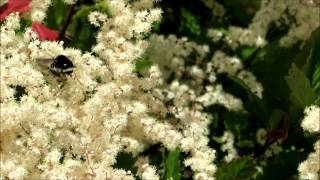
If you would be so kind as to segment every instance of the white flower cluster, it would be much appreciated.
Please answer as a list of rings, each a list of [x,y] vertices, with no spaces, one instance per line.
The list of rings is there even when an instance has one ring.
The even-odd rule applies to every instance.
[[[63,42],[55,42],[39,41],[36,34],[31,29],[27,29],[23,36],[16,34],[15,30],[19,28],[19,16],[15,14],[10,15],[1,27],[0,56],[1,67],[0,86],[1,118],[0,123],[1,167],[0,178],[19,179],[134,179],[135,174],[143,179],[159,179],[158,170],[142,157],[136,162],[137,174],[128,171],[112,168],[120,151],[125,151],[137,156],[152,144],[160,143],[170,150],[178,148],[188,156],[183,163],[194,171],[194,180],[214,180],[216,151],[209,146],[209,128],[212,118],[204,109],[213,105],[220,105],[231,111],[241,111],[244,107],[240,99],[225,91],[222,85],[217,82],[217,75],[222,74],[239,78],[251,92],[262,99],[263,87],[257,80],[253,73],[244,69],[242,62],[238,57],[231,57],[221,51],[215,51],[211,57],[209,45],[200,45],[185,38],[178,38],[173,35],[166,36],[151,34],[149,41],[145,40],[145,35],[150,32],[152,23],[161,19],[161,10],[153,7],[153,0],[140,0],[130,3],[123,0],[107,0],[107,4],[110,11],[110,16],[96,11],[89,14],[88,18],[89,22],[100,29],[97,36],[97,43],[90,52],[82,54],[80,50],[63,47]],[[249,28],[230,27],[229,33],[224,40],[234,49],[241,45],[261,47],[266,44],[265,37],[270,23],[284,19],[286,24],[290,24],[285,13],[295,16],[297,23],[281,41],[282,45],[290,45],[297,41],[306,39],[319,24],[318,17],[310,16],[307,12],[313,13],[319,8],[302,4],[297,0],[291,2],[270,0],[263,1],[261,10],[255,16]],[[59,80],[50,70],[39,66],[39,59],[56,58],[59,54],[69,58],[75,67],[71,75]],[[319,107],[312,106],[305,110],[306,116],[301,126],[306,130],[318,132],[320,128],[316,121],[319,117]],[[51,0],[33,0],[31,4],[31,21],[43,21]],[[227,152],[225,159],[228,163],[237,157],[233,134],[227,131],[222,137],[223,143],[221,150]],[[301,164],[299,168],[301,177],[315,178],[315,171],[310,169],[315,168],[315,154],[311,154],[309,160]],[[155,63],[146,71],[142,72],[143,77],[138,77],[134,69],[135,61],[145,55]],[[223,18],[225,11],[222,6],[213,0],[202,0],[207,6],[217,11],[216,16]],[[217,41],[225,35],[221,32],[213,29],[208,31],[208,36]],[[275,143],[270,149],[269,154],[281,152],[282,148]],[[63,0],[68,4],[75,4],[75,0]],[[320,150],[318,141],[315,146],[316,152]]]
[[[51,3],[51,0],[32,0],[30,4],[30,10],[31,20],[33,21],[42,22],[46,16],[46,12],[48,8]]]
[[[135,162],[135,166],[138,168],[137,173],[142,180],[159,180],[160,178],[159,176],[156,172],[156,168],[154,166],[150,165],[147,157],[141,157]]]
[[[228,30],[229,33],[227,37],[226,35],[226,41],[231,48],[235,49],[240,45],[244,45],[258,47],[263,47],[265,44],[266,46],[266,40],[262,37],[259,35],[257,35],[254,33],[249,29],[239,28],[241,27],[230,26]]]
[[[243,105],[241,100],[223,91],[222,87],[221,85],[218,85],[214,86],[207,86],[206,89],[207,90],[206,93],[205,93],[198,98],[198,101],[202,103],[204,106],[208,106],[216,104],[222,105],[228,109],[231,110],[239,110],[243,109]]]
[[[221,150],[224,152],[227,152],[227,154],[224,158],[226,162],[229,162],[236,158],[237,158],[238,154],[237,151],[234,146],[234,135],[229,131],[225,131],[222,137],[221,138],[222,143],[225,143],[221,146]]]
[[[207,36],[215,41],[223,40],[233,49],[235,49],[241,45],[253,46],[258,47],[262,47],[267,44],[266,37],[271,25],[278,27],[283,26],[287,26],[289,29],[286,35],[281,38],[280,45],[285,47],[289,47],[300,41],[308,39],[310,35],[320,24],[320,5],[316,1],[298,0],[262,0],[260,9],[256,13],[248,28],[244,28],[233,26],[229,27],[226,34],[224,34],[218,29],[208,29]],[[203,0],[206,5],[211,9],[212,9],[215,16],[223,17],[224,12],[225,10],[214,0]]]
[[[193,51],[197,54],[196,59],[190,59],[188,60],[198,62],[202,61],[209,51],[209,47],[206,45],[201,46],[191,41],[184,37],[182,38],[178,38],[174,35],[170,35],[167,37],[160,35],[152,34],[149,39],[150,39],[150,46],[146,51],[147,56],[152,56],[152,61],[156,62],[160,66],[161,70],[167,72],[162,76],[165,80],[169,78],[173,73],[176,79],[180,79],[183,75],[183,73],[187,72],[191,72],[195,73],[200,76],[202,69],[196,67],[186,66],[186,57],[190,56]]]
[[[320,149],[320,140],[318,140],[314,145],[314,149],[315,151],[310,154],[309,155],[307,159],[299,165],[298,169],[299,173],[299,178],[302,180],[318,180],[320,177],[320,163],[319,159]]]
[[[278,154],[282,152],[283,150],[282,146],[281,145],[283,141],[283,139],[280,139],[278,140],[269,146],[267,150],[266,150],[264,154],[265,158],[268,158]],[[264,163],[266,162],[262,162],[262,164]]]
[[[315,105],[310,105],[312,106],[307,107],[304,112],[305,116],[302,121],[301,125],[304,130],[311,132],[320,132],[320,107]]]
[[[137,1],[133,1],[132,4],[132,8],[138,10],[138,9],[142,10],[143,9],[148,9],[153,7],[154,3],[157,3],[161,1],[162,0],[141,0]]]
[[[267,142],[266,141],[267,130],[263,128],[261,128],[257,130],[256,135],[256,139],[257,143],[261,144],[259,145],[263,145]]]
[[[101,23],[104,23],[102,22],[106,21],[107,17],[108,16],[102,13],[97,11],[94,11],[90,13],[88,17],[89,22],[93,25],[97,27],[100,27]]]
[[[240,46],[243,45],[254,47],[262,47],[267,44],[266,40],[262,37],[261,36],[256,34],[249,29],[247,28],[242,28],[234,26],[230,26],[227,32],[223,33],[222,30],[211,28],[207,30],[207,36],[213,40],[215,42],[222,40],[232,49],[234,50]]]
[[[242,101],[230,94],[225,92],[221,84],[216,83],[216,77],[218,74],[225,73],[236,76],[244,81],[248,86],[257,96],[262,97],[262,88],[261,83],[257,82],[253,74],[243,69],[241,61],[235,57],[229,57],[219,50],[213,56],[211,61],[207,62],[205,59],[209,52],[208,45],[199,45],[185,38],[178,38],[172,34],[167,37],[160,35],[151,35],[150,40],[150,45],[147,51],[146,56],[156,63],[164,73],[164,80],[160,88],[153,91],[160,100],[168,103],[166,112],[173,115],[172,120],[177,122],[177,127],[182,130],[183,134],[181,145],[182,151],[191,153],[191,157],[186,159],[183,164],[190,167],[195,173],[194,179],[212,179],[216,169],[213,163],[215,159],[215,151],[208,146],[208,126],[212,118],[203,112],[203,108],[213,105],[219,104],[232,111],[238,111],[243,109]],[[229,160],[236,156],[236,151],[230,151],[230,157],[226,157]],[[203,82],[211,82],[205,86]],[[171,82],[170,83],[170,79],[175,79]]]
[[[202,1],[206,6],[212,10],[212,15],[219,18],[219,20],[223,20],[222,19],[224,16],[226,12],[225,8],[218,2],[215,0],[202,0]]]
[[[152,23],[160,18],[161,10],[157,9],[133,10],[130,5],[120,1],[106,1],[113,17],[100,20],[101,26],[94,51],[98,57],[88,53],[82,54],[80,50],[69,48],[64,48],[62,42],[39,41],[35,33],[28,29],[22,36],[14,32],[19,28],[19,16],[15,14],[10,15],[1,27],[0,55],[1,65],[1,125],[0,129],[1,157],[1,178],[20,179],[134,179],[134,175],[130,172],[113,168],[118,153],[123,150],[131,152],[136,155],[153,142],[161,142],[169,149],[174,148],[180,144],[181,135],[172,124],[162,122],[149,116],[150,112],[160,106],[164,109],[163,105],[151,95],[144,92],[152,89],[161,82],[159,70],[155,67],[150,69],[150,77],[139,78],[133,73],[134,61],[143,54],[148,44],[142,37],[144,33],[148,33]],[[54,58],[62,54],[72,61],[75,67],[71,75],[61,78],[55,75],[47,68],[43,68],[38,62],[42,59]],[[143,177],[149,178],[156,170],[150,166],[144,168]],[[38,1],[33,1],[32,7],[38,6],[44,13],[50,1],[45,2],[41,9]],[[38,17],[32,20],[42,21],[42,16]]]
[[[302,41],[308,39],[312,31],[319,27],[320,23],[320,19],[319,15],[320,11],[320,6],[315,1],[299,0],[262,0],[261,3],[261,8],[255,15],[251,24],[249,25],[249,29],[256,34],[264,38],[272,22],[278,27],[282,25],[285,25],[290,27],[289,31],[286,36],[283,37],[280,42],[280,45],[285,46],[290,46],[299,41]],[[294,18],[294,22],[290,22],[292,18]]]
[[[299,174],[300,179],[305,180],[318,180],[320,177],[320,159],[319,161],[320,155],[320,140],[319,140],[314,144],[314,148],[315,152],[311,153],[305,161],[300,164],[298,168]],[[305,116],[303,120],[302,121],[301,125],[304,130],[309,132],[312,133],[320,133],[320,107],[315,105],[311,105],[311,106],[305,108]]]
[[[225,73],[229,75],[236,76],[244,82],[250,89],[254,93],[261,98],[263,90],[262,86],[251,72],[244,70],[240,59],[236,57],[230,57],[221,51],[216,51],[213,56],[211,61],[206,64],[204,63],[206,55],[209,53],[209,48],[205,45],[199,45],[191,41],[189,41],[185,38],[178,39],[174,35],[170,35],[166,38],[160,35],[152,35],[150,39],[150,46],[147,51],[147,55],[151,56],[151,59],[157,63],[162,70],[166,72],[163,78],[167,79],[173,75],[175,79],[179,79],[184,76],[190,77],[190,80],[186,83],[195,90],[198,95],[202,90],[199,88],[203,81],[207,79],[210,83],[215,83],[217,74]],[[218,83],[207,87],[208,92],[218,92],[224,93],[221,86]],[[241,110],[242,106],[240,100],[229,96],[232,96],[227,94],[225,100],[234,100],[233,107],[237,107]],[[211,100],[212,103],[207,102],[208,105],[213,104],[216,102],[225,102],[227,101]],[[213,95],[212,93],[211,97],[216,99],[220,96]],[[193,65],[187,65],[188,61],[194,63]],[[196,56],[191,57],[189,56],[196,53]],[[200,98],[209,101],[206,97]]]
[[[211,28],[207,30],[207,37],[212,38],[210,39],[214,42],[217,42],[222,39],[224,35],[222,31],[217,29]]]
[[[208,66],[208,70],[207,71],[212,73],[212,71],[216,73],[225,73],[229,75],[238,77],[240,79],[248,86],[251,91],[259,97],[262,98],[263,87],[262,87],[261,83],[259,83],[254,75],[254,74],[249,71],[243,69],[243,66],[241,60],[236,57],[230,57],[222,52],[221,51],[217,51],[212,58],[211,62],[206,66]]]

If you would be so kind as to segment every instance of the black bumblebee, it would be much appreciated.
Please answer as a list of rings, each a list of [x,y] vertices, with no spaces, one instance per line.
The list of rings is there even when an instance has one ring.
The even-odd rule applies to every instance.
[[[49,69],[51,72],[52,73],[57,76],[71,75],[72,71],[73,73],[74,66],[71,60],[65,56],[63,55],[58,55],[56,58],[52,59],[38,59],[38,63],[43,66]]]

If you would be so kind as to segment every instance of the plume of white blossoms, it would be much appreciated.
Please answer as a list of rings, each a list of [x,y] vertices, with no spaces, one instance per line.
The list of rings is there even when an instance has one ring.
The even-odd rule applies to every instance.
[[[262,47],[268,43],[265,39],[270,27],[273,23],[276,27],[285,26],[289,27],[288,33],[280,39],[280,46],[289,47],[300,41],[303,41],[309,38],[311,33],[320,25],[320,6],[318,2],[311,0],[262,0],[261,3],[260,8],[254,16],[252,21],[247,28],[232,26],[228,27],[228,32],[222,40],[223,35],[219,29],[209,29],[207,35],[216,41],[221,40],[225,41],[232,49],[236,49],[240,45],[245,45],[258,47]],[[224,9],[220,7],[218,3],[214,0],[203,0],[207,7],[213,10],[214,14],[223,15]]]
[[[318,140],[314,145],[314,149],[315,151],[310,154],[309,155],[307,159],[300,164],[298,168],[299,174],[299,178],[302,180],[318,180],[320,177],[320,158],[319,153],[320,155],[320,140]]]
[[[225,40],[227,43],[231,48],[235,49],[240,45],[244,45],[256,47],[264,47],[262,46],[266,45],[266,40],[261,36],[256,34],[249,29],[239,28],[241,27],[230,26],[228,30],[229,33],[228,34],[225,39]]]
[[[133,8],[123,1],[107,1],[112,17],[99,20],[101,27],[97,37],[97,44],[93,49],[98,57],[88,53],[82,54],[80,50],[69,48],[64,48],[62,42],[55,42],[39,41],[35,33],[28,29],[22,36],[14,32],[19,28],[19,16],[15,14],[10,15],[1,27],[1,56],[1,120],[0,135],[1,151],[1,178],[20,179],[134,179],[132,172],[112,168],[118,153],[123,150],[138,155],[144,148],[153,143],[159,142],[163,144],[169,149],[174,149],[181,144],[182,135],[173,124],[161,122],[161,118],[150,117],[150,113],[166,113],[166,109],[162,102],[157,99],[150,93],[144,93],[161,84],[161,73],[157,67],[150,68],[148,77],[138,78],[133,71],[135,60],[143,54],[148,45],[147,41],[143,40],[143,34],[150,31],[151,23],[158,20],[161,15],[161,9],[147,9],[141,10]],[[63,54],[73,62],[75,68],[72,74],[61,81],[47,69],[40,67],[38,60],[44,58],[53,58]],[[147,166],[141,176],[147,178],[155,173],[155,168]],[[17,98],[17,91],[23,89],[21,98]],[[43,16],[37,16],[36,20],[40,21]],[[46,11],[44,6],[40,11]]]
[[[315,105],[308,106],[310,107],[305,108],[304,112],[305,116],[302,121],[301,125],[302,127],[305,131],[314,132],[320,132],[320,107]]]
[[[207,32],[207,36],[215,42],[222,40],[232,49],[234,50],[240,46],[247,45],[245,46],[256,47],[262,47],[267,44],[267,42],[262,36],[258,35],[251,30],[247,28],[243,28],[234,26],[230,26],[227,32],[229,33],[224,32],[221,30],[213,28],[208,29]]]
[[[238,77],[240,79],[248,86],[251,91],[259,97],[262,98],[263,87],[262,87],[261,83],[259,83],[254,75],[254,74],[249,71],[243,69],[243,66],[241,60],[236,57],[230,57],[220,51],[217,51],[212,58],[211,62],[207,64],[208,68],[207,71],[211,73],[212,73],[212,71],[216,73],[225,73],[229,75]]]
[[[195,173],[194,179],[214,179],[214,175],[216,168],[214,164],[215,156],[215,150],[208,146],[208,126],[212,119],[209,115],[204,112],[204,108],[209,106],[218,104],[226,108],[231,111],[238,111],[243,109],[242,101],[231,94],[224,91],[222,85],[216,83],[216,77],[218,74],[225,73],[236,76],[244,81],[252,91],[260,97],[262,96],[262,86],[249,71],[243,70],[243,66],[239,59],[229,57],[220,51],[216,51],[211,61],[206,62],[205,58],[209,51],[208,45],[199,45],[185,38],[178,38],[172,34],[167,37],[153,34],[150,38],[150,46],[146,52],[146,56],[156,63],[164,73],[163,82],[160,87],[154,90],[154,94],[162,101],[167,102],[167,107],[166,112],[173,115],[170,119],[176,123],[176,127],[182,130],[183,136],[181,142],[181,150],[192,155],[183,161],[186,166],[190,166]],[[204,85],[204,82],[210,82],[210,85]],[[190,56],[195,53],[197,56]],[[230,156],[229,161],[233,158]]]
[[[46,12],[48,8],[51,3],[51,0],[32,0],[30,4],[30,10],[31,20],[34,21],[40,22],[43,21],[46,16]]]
[[[106,21],[107,17],[107,15],[97,11],[94,11],[90,13],[88,17],[89,22],[93,25],[97,27],[100,27],[103,22]]]
[[[140,0],[138,1],[133,1],[132,4],[132,8],[136,10],[148,9],[153,7],[154,3],[157,3],[161,1],[162,0]]]
[[[212,10],[212,15],[218,17],[219,19],[217,20],[222,20],[222,19],[224,16],[226,12],[225,8],[218,2],[215,0],[202,0],[202,1],[206,6]]]
[[[161,69],[166,71],[165,79],[173,75],[177,79],[179,79],[186,74],[191,79],[186,83],[198,93],[200,84],[206,79],[213,84],[216,80],[216,75],[218,74],[225,73],[229,75],[236,76],[243,81],[250,89],[254,93],[259,97],[262,98],[263,89],[261,83],[258,82],[255,77],[250,71],[244,70],[241,60],[236,57],[230,57],[221,51],[216,51],[211,61],[204,65],[203,61],[209,50],[208,46],[204,45],[199,45],[191,41],[189,41],[185,38],[178,39],[174,35],[170,35],[166,38],[160,35],[152,35],[150,38],[151,47],[147,50],[147,54],[149,54],[155,62],[159,65]],[[193,59],[190,59],[191,52],[198,55]],[[195,64],[189,66],[185,64],[188,62],[194,62]],[[238,107],[242,106],[241,102],[235,101]],[[211,89],[220,89],[218,88],[208,88]]]
[[[237,151],[234,146],[234,135],[229,131],[225,131],[222,137],[221,136],[221,140],[223,144],[221,147],[221,149],[223,152],[227,152],[227,154],[224,158],[226,162],[229,162],[236,158],[237,158],[238,154]]]
[[[319,140],[314,144],[314,148],[315,152],[311,153],[305,161],[300,164],[298,168],[299,174],[299,178],[303,180],[318,180],[320,177],[320,140]],[[311,105],[311,106],[305,108],[305,116],[302,121],[301,125],[304,130],[309,132],[312,133],[320,133],[320,107],[315,105]]]
[[[0,178],[22,179],[134,179],[134,174],[143,179],[160,179],[156,169],[146,161],[136,163],[138,170],[137,174],[112,167],[115,163],[117,154],[121,151],[131,152],[136,157],[149,146],[159,142],[171,151],[177,148],[189,155],[184,161],[184,166],[190,166],[194,173],[194,179],[213,179],[216,171],[215,161],[215,150],[208,146],[209,125],[213,118],[204,111],[207,106],[220,105],[231,111],[240,111],[244,108],[241,100],[224,90],[222,85],[216,81],[217,75],[224,74],[237,77],[245,83],[253,93],[262,98],[263,90],[262,86],[250,71],[245,70],[239,58],[229,56],[218,50],[206,60],[210,46],[200,45],[185,38],[178,38],[173,35],[166,37],[159,35],[151,35],[149,44],[144,35],[150,32],[152,23],[159,20],[161,16],[161,10],[153,7],[153,2],[149,0],[133,1],[131,4],[121,0],[108,0],[110,16],[96,11],[89,14],[89,22],[100,29],[97,36],[97,43],[91,52],[82,54],[80,50],[63,47],[63,42],[55,42],[39,41],[36,34],[28,29],[22,37],[14,32],[19,28],[19,16],[14,14],[8,17],[1,29],[0,54],[1,66],[0,86],[1,118],[0,123],[1,167]],[[265,44],[265,33],[256,31],[254,23],[251,29],[245,29],[234,27],[230,28],[230,34],[226,39],[230,46],[235,48],[242,44],[261,47]],[[61,54],[68,56],[75,66],[73,73],[61,82],[49,70],[39,67],[38,59],[55,57]],[[51,1],[33,0],[31,6],[31,20],[42,21],[45,17],[45,13]],[[134,71],[135,60],[141,57],[145,54],[156,63],[139,77]],[[220,148],[228,153],[225,161],[230,161],[238,155],[233,146],[235,137],[227,131],[224,137],[226,143]],[[221,5],[212,0],[203,0],[207,6],[220,11],[219,17],[223,17],[225,11]],[[18,89],[24,89],[21,99],[16,98]],[[75,0],[64,0],[65,3],[74,4]]]
[[[211,117],[203,112],[203,106],[197,102],[197,98],[199,89],[195,88],[197,84],[201,83],[204,73],[200,68],[194,67],[193,66],[189,72],[194,75],[195,79],[188,84],[179,81],[181,76],[188,71],[184,65],[186,56],[190,54],[192,50],[197,49],[199,53],[199,56],[207,54],[207,46],[199,46],[192,42],[189,42],[185,39],[178,39],[171,34],[167,39],[162,36],[152,35],[150,38],[150,46],[148,49],[146,54],[160,66],[160,69],[165,70],[164,80],[162,85],[152,92],[155,96],[166,104],[166,109],[158,113],[160,117],[168,119],[170,122],[175,123],[176,128],[182,131],[182,137],[180,137],[180,147],[183,152],[190,153],[191,156],[185,159],[184,164],[191,167],[191,169],[195,172],[194,179],[213,179],[216,168],[213,162],[215,158],[215,150],[208,147],[208,127]],[[170,83],[166,82],[170,75],[170,73],[174,74],[177,80]],[[169,118],[167,114],[171,114],[174,116]],[[172,141],[176,141],[172,137]]]
[[[217,29],[211,28],[207,30],[207,37],[209,37],[213,42],[217,42],[222,39],[224,35],[222,31]]]
[[[149,161],[147,157],[141,157],[135,162],[135,166],[138,168],[137,173],[142,180],[159,180],[160,178],[158,174],[156,172],[156,168],[153,166],[149,164]]]
[[[290,28],[288,32],[280,41],[280,45],[285,46],[290,46],[299,41],[302,41],[308,39],[312,31],[319,27],[320,23],[320,19],[319,15],[320,11],[320,6],[316,1],[298,0],[262,0],[260,9],[255,15],[249,28],[253,33],[265,38],[271,23],[274,23],[278,27],[282,25],[288,25]],[[290,18],[295,20],[291,22]]]

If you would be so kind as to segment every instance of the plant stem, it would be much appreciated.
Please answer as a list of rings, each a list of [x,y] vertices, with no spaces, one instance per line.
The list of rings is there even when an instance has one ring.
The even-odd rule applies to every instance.
[[[64,24],[60,31],[59,36],[60,41],[63,38],[68,27],[71,22],[72,17],[75,13],[75,8],[78,3],[78,0],[76,3],[71,6],[68,12],[67,19],[66,19]]]

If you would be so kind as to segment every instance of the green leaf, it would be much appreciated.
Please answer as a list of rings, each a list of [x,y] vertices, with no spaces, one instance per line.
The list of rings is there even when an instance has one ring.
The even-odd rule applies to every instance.
[[[274,130],[280,127],[281,127],[282,119],[285,113],[284,111],[283,113],[283,111],[279,109],[274,109],[276,110],[273,110],[272,114],[269,120],[269,128],[270,130]]]
[[[86,5],[84,6],[78,11],[77,12],[74,16],[75,19],[86,17],[87,19],[87,15],[88,16],[90,12],[95,11],[101,11],[99,12],[104,13],[110,15],[107,3],[103,1],[92,5]]]
[[[117,156],[116,160],[118,161],[112,166],[115,168],[123,169],[129,171],[133,172],[134,174],[137,170],[138,169],[134,166],[136,159],[137,161],[137,158],[132,156],[132,154],[124,152],[120,152]]]
[[[253,47],[245,47],[240,50],[240,55],[241,59],[246,60],[250,58],[257,50],[257,48]]]
[[[219,180],[246,180],[254,177],[258,172],[256,168],[256,164],[254,160],[248,157],[244,157],[237,159],[225,164],[223,164],[219,167],[217,172],[216,174],[216,178]]]
[[[232,76],[228,75],[227,77],[235,83],[241,87],[246,91],[248,98],[248,99],[245,104],[247,110],[249,111],[250,115],[255,115],[257,119],[266,124],[265,121],[268,116],[268,110],[266,106],[262,100],[250,90],[250,89],[242,80],[235,76]]]
[[[201,27],[199,22],[196,16],[190,12],[186,9],[185,8],[181,8],[181,22],[180,26],[179,31],[185,31],[191,35],[193,35],[197,36],[201,34]]]
[[[260,4],[260,0],[224,0],[222,1],[218,1],[221,2],[224,6],[224,8],[226,8],[227,13],[228,11],[227,15],[231,17],[233,21],[237,22],[240,26],[248,26],[248,25],[251,21],[254,14],[259,8],[258,8]]]
[[[247,148],[245,147],[250,148],[254,147],[254,142],[250,140],[243,140],[238,142],[237,141],[236,145],[241,148]]]
[[[298,67],[302,69],[302,66],[306,76],[310,79],[312,79],[312,77],[318,66],[319,68],[320,64],[320,50],[319,52],[320,46],[320,27],[318,27],[311,35],[309,39],[305,43],[302,50],[299,54],[295,59],[295,62],[298,66]],[[299,66],[299,64],[303,64],[301,65]]]
[[[14,86],[11,87],[15,89],[14,95],[13,95],[15,100],[18,102],[20,102],[22,96],[27,95],[29,94],[26,92],[26,88],[22,86],[18,85]]]
[[[220,144],[224,142],[221,137],[213,136],[212,139],[216,142]]]
[[[299,107],[303,109],[307,106],[311,105],[315,100],[316,99],[316,95],[313,91],[310,85],[310,83],[308,79],[302,70],[300,70],[294,63],[289,71],[289,75],[285,77],[286,82],[288,86],[291,91],[290,98],[293,103]]]
[[[30,27],[32,23],[33,22],[29,19],[21,19],[20,22],[20,29],[15,30],[16,33],[19,34],[23,34],[25,32],[26,28]]]
[[[138,72],[139,72],[145,69],[146,68],[150,67],[152,65],[152,61],[147,58],[140,58],[142,59],[138,59],[135,64],[135,71]]]
[[[46,22],[49,28],[56,29],[61,29],[62,24],[63,24],[66,17],[67,9],[68,6],[61,0],[54,0],[56,1],[52,1],[51,7],[50,5],[47,12],[47,15]]]
[[[162,162],[163,164],[164,159],[164,155],[159,151],[154,151],[150,152],[150,154],[148,154],[150,165],[157,166],[159,166]]]
[[[109,15],[109,12],[107,4],[104,0],[102,2],[91,5],[82,5],[80,9],[73,15],[71,24],[69,26],[67,30],[66,35],[70,36],[70,37],[72,41],[70,42],[66,40],[66,46],[71,46],[75,48],[78,48],[84,51],[89,51],[94,44],[96,44],[96,37],[98,28],[95,27],[89,23],[88,19],[88,15],[93,11],[98,11],[106,14]]]
[[[319,92],[320,90],[320,58],[318,62],[319,63],[317,63],[315,68],[316,68],[314,73],[313,74],[312,78],[312,82],[311,84],[314,91],[315,92]]]
[[[285,77],[288,73],[293,61],[297,54],[301,50],[299,46],[294,46],[289,48],[285,48],[281,47],[277,41],[275,42],[270,42],[268,45],[261,49],[259,51],[251,66],[251,69],[263,85],[264,89],[263,98],[265,103],[269,109],[277,109],[286,110],[290,102],[289,98],[290,90],[286,84]]]
[[[296,150],[292,150],[294,151],[283,152],[270,159],[266,166],[264,167],[263,171],[264,173],[258,176],[257,179],[260,180],[270,180],[295,179],[294,177],[293,179],[293,175],[297,174],[297,169],[299,164],[307,157],[307,153]]]
[[[179,149],[175,149],[177,150],[170,151],[166,160],[165,165],[165,179],[179,180],[181,179],[180,166],[180,162],[179,158],[180,154],[180,150]]]
[[[319,52],[320,46],[320,27],[319,27],[315,30],[314,30],[310,37],[307,41],[306,40],[302,49],[295,58],[294,62],[298,67],[304,71],[307,77],[311,82],[311,87],[313,88],[314,92],[319,92],[320,90],[320,50]]]
[[[219,31],[225,36],[229,35],[229,31],[227,29],[223,28],[219,28]]]
[[[152,23],[152,31],[157,32],[159,32],[160,31],[161,21],[156,21]]]
[[[244,134],[247,130],[249,125],[249,119],[248,121],[249,115],[247,112],[224,112],[222,115],[223,122],[226,129],[226,130],[230,130],[231,132],[235,134],[235,136],[240,136]]]

